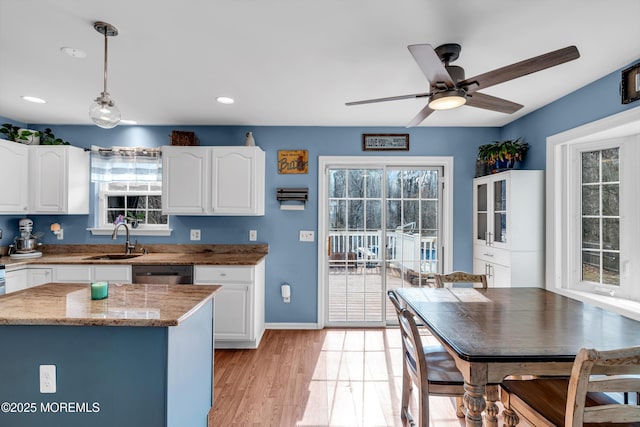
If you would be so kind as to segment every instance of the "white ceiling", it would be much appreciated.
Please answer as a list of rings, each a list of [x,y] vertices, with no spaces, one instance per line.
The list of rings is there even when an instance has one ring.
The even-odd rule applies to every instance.
[[[108,89],[124,117],[145,125],[224,125],[385,126],[405,126],[426,103],[426,98],[347,107],[346,101],[428,92],[428,83],[409,52],[406,45],[456,43],[463,45],[460,57],[453,65],[463,66],[468,77],[567,46],[576,44],[581,54],[580,59],[482,91],[526,106],[513,116],[464,106],[456,110],[435,112],[420,126],[502,126],[638,59],[640,36],[640,1],[618,0],[184,0],[177,1],[159,0],[0,0],[0,115],[26,123],[91,124],[87,108],[102,90],[103,37],[93,29],[93,21],[103,20],[119,28],[120,35],[109,39]],[[59,51],[66,46],[86,51],[86,59],[74,59]],[[21,95],[34,95],[48,100],[43,106],[22,101]],[[222,95],[236,99],[235,105],[221,105],[214,100]]]

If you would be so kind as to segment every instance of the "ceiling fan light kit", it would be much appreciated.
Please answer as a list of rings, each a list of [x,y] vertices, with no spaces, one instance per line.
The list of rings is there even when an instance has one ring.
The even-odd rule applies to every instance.
[[[462,89],[453,89],[435,93],[430,96],[430,100],[427,106],[433,110],[447,110],[457,108],[465,104],[466,102],[466,92]]]
[[[522,108],[520,104],[476,91],[571,61],[580,57],[578,49],[573,45],[531,58],[466,79],[463,67],[449,65],[458,58],[461,50],[460,44],[448,43],[434,48],[428,44],[420,44],[407,47],[430,84],[430,92],[365,100],[345,103],[348,106],[404,99],[412,99],[424,97],[428,97],[430,102],[410,121],[407,127],[418,125],[436,110],[445,110],[457,108],[464,105],[504,113],[511,114]]]
[[[107,74],[108,52],[108,37],[113,37],[118,35],[117,28],[105,22],[96,21],[93,26],[96,31],[104,35],[104,83],[103,90],[90,107],[89,111],[89,115],[92,121],[98,126],[107,129],[115,127],[120,123],[121,117],[120,111],[111,98],[107,90]]]

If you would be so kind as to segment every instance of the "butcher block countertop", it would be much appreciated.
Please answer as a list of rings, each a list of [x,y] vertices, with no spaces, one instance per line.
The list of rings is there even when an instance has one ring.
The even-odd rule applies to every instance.
[[[116,244],[114,245],[43,245],[39,250],[44,254],[37,258],[12,258],[8,256],[0,256],[0,264],[5,264],[8,269],[30,264],[74,264],[131,265],[140,264],[153,265],[256,265],[268,254],[268,245],[264,244],[248,245],[185,245],[180,244],[172,245],[139,245],[137,250],[132,253],[140,256],[134,258],[101,260],[90,259],[94,257],[107,254],[124,254],[124,244]],[[142,252],[143,248],[147,250],[147,255]]]
[[[109,285],[108,298],[100,300],[91,300],[90,284],[47,283],[42,285],[0,296],[0,325],[51,325],[96,326],[164,327],[177,326],[210,301],[221,286],[215,285],[177,285],[143,284]]]

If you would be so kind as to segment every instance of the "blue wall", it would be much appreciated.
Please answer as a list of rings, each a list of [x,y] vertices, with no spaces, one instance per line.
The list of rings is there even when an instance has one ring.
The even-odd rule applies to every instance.
[[[468,270],[472,268],[471,236],[472,232],[472,204],[471,183],[478,146],[496,140],[522,136],[531,146],[523,169],[545,169],[545,137],[617,112],[635,105],[621,106],[618,88],[621,73],[617,71],[577,91],[502,128],[418,128],[288,127],[192,126],[188,127],[122,126],[109,130],[91,126],[31,125],[36,128],[52,127],[53,133],[77,146],[167,146],[171,129],[195,131],[202,145],[243,145],[246,131],[252,131],[258,144],[266,153],[266,208],[264,217],[170,217],[174,234],[167,238],[138,238],[143,243],[188,243],[189,228],[202,229],[202,243],[248,243],[248,229],[258,230],[258,243],[269,243],[270,251],[266,267],[266,322],[316,323],[317,301],[317,245],[298,241],[298,231],[302,229],[317,230],[317,156],[362,155],[377,155],[361,150],[361,133],[410,133],[410,151],[388,153],[399,156],[454,156],[454,269]],[[33,216],[35,230],[45,232],[44,243],[60,243],[47,231],[50,223],[59,221],[65,229],[65,243],[113,243],[108,236],[92,236],[85,229],[94,225],[90,216]],[[277,151],[283,149],[309,149],[309,175],[278,175],[276,167]],[[281,211],[275,197],[276,187],[309,187],[310,200],[305,211]],[[6,231],[0,245],[10,244],[19,216],[0,216],[0,227]],[[292,299],[290,304],[284,304],[279,294],[282,281],[292,284]]]

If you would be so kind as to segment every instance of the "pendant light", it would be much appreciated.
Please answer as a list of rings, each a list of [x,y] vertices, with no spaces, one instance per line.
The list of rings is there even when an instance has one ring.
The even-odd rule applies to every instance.
[[[92,120],[97,126],[108,129],[117,126],[121,119],[121,115],[120,111],[111,98],[107,90],[107,41],[108,37],[117,36],[118,32],[117,28],[105,22],[99,21],[94,23],[94,29],[98,32],[104,35],[104,88],[102,93],[98,96],[90,107],[89,111],[89,115]]]

